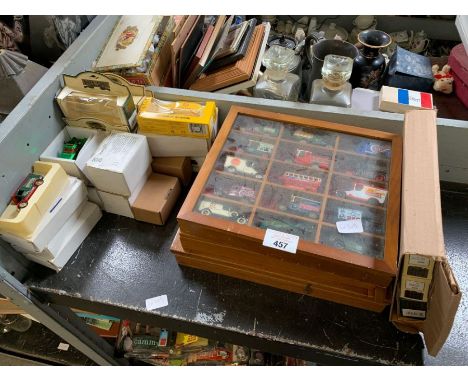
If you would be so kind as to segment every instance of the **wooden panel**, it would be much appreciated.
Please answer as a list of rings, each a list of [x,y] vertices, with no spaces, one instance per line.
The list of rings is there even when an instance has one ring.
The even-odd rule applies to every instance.
[[[214,262],[213,260],[200,255],[186,252],[181,244],[179,235],[176,235],[173,243],[171,249],[176,254],[176,258],[179,264],[226,275],[232,277],[238,278],[302,294],[356,307],[377,312],[381,312],[388,304],[376,302],[370,299],[359,298],[355,296],[338,293],[323,289],[318,285],[314,285],[293,279],[268,272],[260,272],[256,269],[247,267],[240,267],[237,265],[220,261]]]

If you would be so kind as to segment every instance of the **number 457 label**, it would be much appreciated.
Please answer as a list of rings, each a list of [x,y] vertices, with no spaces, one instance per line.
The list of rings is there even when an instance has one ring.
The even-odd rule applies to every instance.
[[[296,253],[299,239],[299,236],[289,234],[271,229],[267,229],[264,237],[263,244],[265,246],[295,254]]]

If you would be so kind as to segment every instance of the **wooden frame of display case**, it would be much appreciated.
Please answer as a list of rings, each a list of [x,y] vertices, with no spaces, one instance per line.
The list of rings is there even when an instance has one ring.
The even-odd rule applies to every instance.
[[[399,213],[400,203],[402,142],[400,136],[393,134],[350,126],[309,119],[283,114],[241,107],[232,107],[205,162],[180,211],[178,217],[180,228],[180,240],[183,247],[187,246],[191,239],[202,240],[227,247],[236,248],[239,253],[255,253],[272,258],[318,268],[331,274],[341,275],[354,283],[368,283],[383,288],[388,288],[396,274],[399,226]],[[301,239],[295,255],[263,246],[264,229],[203,215],[193,210],[197,203],[212,172],[216,171],[214,167],[230,133],[236,119],[240,115],[269,120],[282,123],[300,125],[302,129],[308,127],[391,142],[391,154],[389,169],[388,190],[385,224],[385,243],[383,260]],[[328,173],[325,187],[322,196],[322,205],[319,219],[291,215],[294,219],[317,224],[316,241],[323,226],[336,226],[323,221],[327,200],[341,200],[336,196],[328,194],[332,176],[341,174],[333,172],[336,155],[342,153],[374,159],[370,156],[338,150],[339,137],[336,137],[334,146],[328,149],[331,153],[330,169],[323,171]],[[251,181],[261,183],[258,195],[262,193],[265,186],[269,184],[268,175],[273,163],[278,161],[274,155],[280,141],[288,142],[282,135],[284,127],[280,129],[273,150],[262,180],[247,179]],[[251,224],[257,210],[269,210],[259,205],[261,197],[257,197],[250,214],[249,224]],[[231,204],[242,205],[243,203],[210,194],[209,199],[214,199]],[[243,152],[241,157],[261,159],[261,157]],[[287,212],[276,211],[270,211],[278,215],[289,216]],[[238,176],[245,179],[242,175],[229,174],[230,178]],[[344,199],[342,201],[352,205],[352,200]],[[191,246],[187,253],[194,252],[195,247]],[[302,143],[300,146],[321,147]],[[345,175],[358,181],[358,176]],[[371,233],[364,233],[364,235],[378,236]],[[285,187],[274,183],[274,187]],[[385,209],[378,206],[368,208]],[[237,263],[242,266],[242,258]],[[220,252],[218,258],[225,256]],[[379,291],[378,295],[387,295]],[[380,301],[387,300],[383,296]],[[310,194],[314,192],[304,192]]]

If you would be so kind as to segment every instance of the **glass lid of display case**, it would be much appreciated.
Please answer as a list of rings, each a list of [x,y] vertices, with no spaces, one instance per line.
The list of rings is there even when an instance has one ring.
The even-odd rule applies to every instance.
[[[228,220],[240,225],[280,231],[299,236],[303,240],[381,260],[384,259],[386,224],[389,193],[390,166],[392,154],[392,142],[344,132],[238,114],[229,132],[195,204],[193,212],[218,219]],[[358,219],[358,227],[362,224],[362,232],[340,233],[336,223]]]

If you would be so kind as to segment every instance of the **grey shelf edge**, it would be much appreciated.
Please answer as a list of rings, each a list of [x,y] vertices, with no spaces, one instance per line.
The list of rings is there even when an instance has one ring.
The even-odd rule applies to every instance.
[[[231,106],[236,105],[280,112],[315,119],[352,125],[400,134],[403,127],[404,116],[400,114],[377,111],[369,112],[330,106],[315,105],[296,102],[281,101],[215,93],[202,92],[171,88],[162,88],[152,87],[156,97],[166,100],[200,100],[205,101],[210,100],[216,102],[220,112],[220,123],[224,119]],[[468,155],[466,155],[466,143],[468,139],[468,121],[438,118],[439,165],[441,181],[468,183]]]

